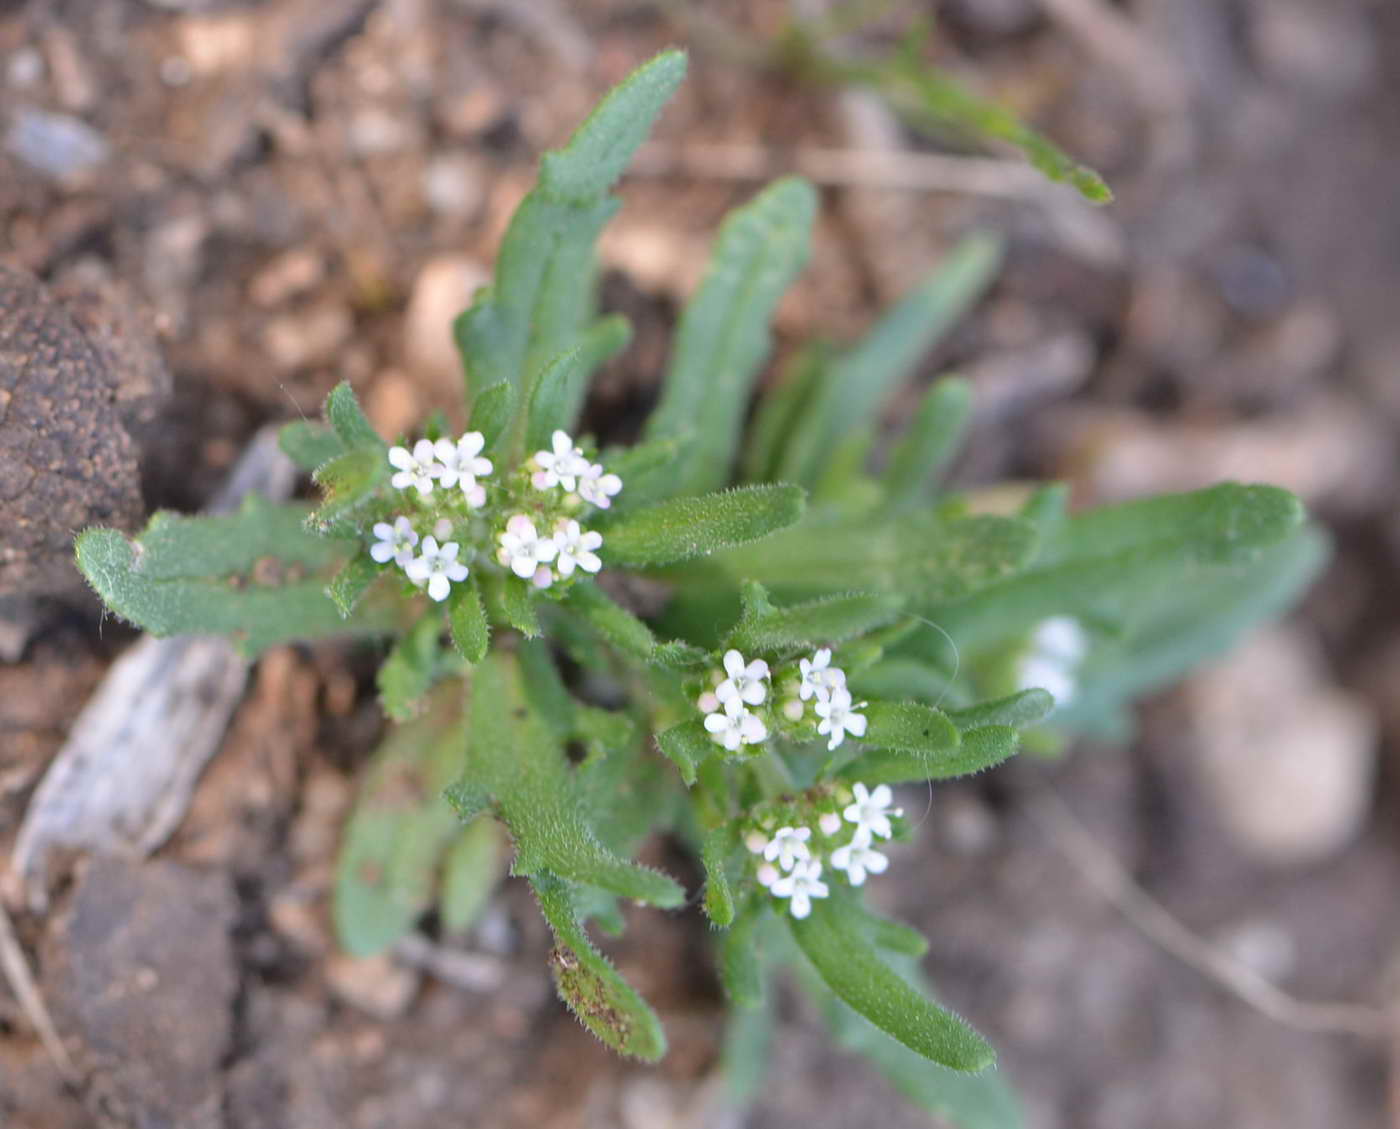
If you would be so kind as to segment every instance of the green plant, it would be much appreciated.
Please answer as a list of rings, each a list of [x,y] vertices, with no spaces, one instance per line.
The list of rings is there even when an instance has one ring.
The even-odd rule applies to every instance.
[[[1293,598],[1323,552],[1296,499],[1274,487],[1233,485],[1068,514],[1062,487],[1025,491],[1014,506],[937,487],[968,417],[971,389],[956,378],[934,384],[877,475],[867,469],[885,404],[933,342],[982,292],[997,269],[996,241],[974,235],[853,347],[803,350],[744,427],[775,304],[804,261],[816,196],[801,180],[778,181],[725,220],[701,287],[684,312],[658,406],[637,446],[603,449],[572,435],[591,372],[628,342],[626,321],[593,312],[593,240],[616,206],[608,192],[685,70],[684,55],[669,51],[641,68],[609,95],[564,149],[550,154],[507,231],[494,282],[456,323],[471,404],[470,431],[455,440],[434,423],[419,441],[392,446],[374,431],[345,384],[328,397],[325,423],[289,424],[282,444],[320,486],[320,506],[250,504],[231,517],[156,516],[140,537],[89,529],[76,543],[81,570],[113,611],[155,633],[221,631],[251,655],[280,641],[349,633],[388,641],[377,687],[393,728],[368,770],[341,852],[334,913],[343,946],[363,955],[390,947],[439,899],[446,928],[468,924],[488,895],[509,833],[512,873],[528,880],[557,941],[550,961],[561,997],[592,1032],[619,1052],[654,1061],[666,1048],[659,1019],[595,946],[585,927],[621,931],[620,898],[677,909],[686,891],[669,876],[630,860],[646,835],[665,830],[691,845],[706,869],[703,908],[715,932],[719,970],[735,1012],[728,1053],[737,1092],[752,1078],[764,1035],[766,987],[779,965],[796,966],[841,1041],[873,1059],[914,1100],[967,1126],[1013,1125],[1018,1115],[983,1037],[933,1001],[916,972],[923,938],[863,906],[865,877],[885,870],[884,842],[910,834],[888,786],[980,772],[1015,754],[1024,730],[1044,747],[1052,735],[1124,725],[1129,697],[1175,676]],[[610,580],[630,570],[666,586],[664,607],[640,616]]]

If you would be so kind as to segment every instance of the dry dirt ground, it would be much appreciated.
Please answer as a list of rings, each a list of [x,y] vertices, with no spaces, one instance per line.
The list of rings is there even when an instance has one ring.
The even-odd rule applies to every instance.
[[[980,415],[959,479],[1062,475],[1083,502],[1236,477],[1276,480],[1297,489],[1336,534],[1337,560],[1299,614],[1228,669],[1148,704],[1138,740],[939,789],[920,834],[878,896],[933,939],[928,969],[950,1001],[993,1037],[1038,1129],[1374,1127],[1387,1116],[1388,1048],[1373,1039],[1308,1032],[1257,1012],[1149,939],[1089,883],[1028,799],[1051,786],[1147,891],[1221,952],[1306,999],[1385,1004],[1400,908],[1393,755],[1400,732],[1395,439],[1400,418],[1400,222],[1392,205],[1400,174],[1400,10],[1382,0],[945,0],[918,6],[939,18],[941,60],[1030,117],[1112,181],[1119,203],[1095,213],[1057,192],[929,192],[896,170],[884,186],[826,184],[813,262],[780,311],[780,350],[814,332],[851,335],[969,227],[992,226],[1009,237],[1009,264],[995,291],[925,369],[958,366],[977,382]],[[382,430],[394,432],[455,397],[457,376],[445,325],[480,281],[539,152],[560,141],[602,90],[662,45],[693,45],[692,77],[667,115],[604,243],[603,303],[634,319],[636,343],[604,376],[588,408],[595,429],[623,436],[649,405],[677,312],[720,216],[751,190],[714,146],[758,147],[776,174],[813,149],[927,149],[859,93],[804,86],[743,64],[727,41],[640,2],[443,0],[12,0],[0,6],[0,257],[54,282],[74,273],[123,284],[154,321],[175,387],[140,440],[145,507],[198,508],[259,424],[311,411],[339,379],[353,380]],[[614,957],[662,1013],[675,1050],[656,1070],[615,1062],[574,1025],[548,989],[545,930],[521,892],[507,888],[466,946],[469,976],[337,956],[325,908],[336,838],[359,767],[381,731],[366,655],[323,646],[268,654],[178,836],[150,862],[80,861],[48,917],[16,916],[57,1025],[89,1077],[81,1092],[67,1088],[0,981],[0,1125],[13,1129],[100,1125],[257,1127],[571,1127],[928,1125],[870,1070],[830,1047],[807,1006],[784,994],[772,1079],[751,1113],[729,1111],[715,1075],[722,1011],[698,915],[634,914]],[[75,592],[5,609],[10,655],[0,670],[0,851],[75,712],[129,636]],[[691,4],[748,43],[778,32],[786,2]],[[693,866],[657,843],[657,856],[695,885]]]

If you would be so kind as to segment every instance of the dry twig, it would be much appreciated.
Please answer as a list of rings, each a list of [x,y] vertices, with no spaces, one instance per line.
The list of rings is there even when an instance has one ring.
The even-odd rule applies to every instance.
[[[21,1008],[36,1032],[44,1048],[65,1080],[71,1084],[79,1084],[83,1078],[69,1055],[47,1009],[4,906],[0,903],[0,969],[15,995]]]

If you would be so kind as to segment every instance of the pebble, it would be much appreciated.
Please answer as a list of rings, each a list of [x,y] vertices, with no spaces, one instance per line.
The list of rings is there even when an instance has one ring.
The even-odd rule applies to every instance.
[[[331,958],[327,966],[327,980],[332,991],[343,1001],[380,1020],[392,1020],[405,1014],[416,996],[421,982],[421,975],[417,970],[400,966],[384,955],[361,958],[341,954]]]
[[[462,367],[452,333],[452,323],[471,303],[477,291],[491,280],[489,273],[478,261],[465,255],[447,254],[428,260],[419,271],[412,287],[404,320],[403,354],[411,374],[425,389],[426,397],[434,406],[461,403]]]
[[[1284,867],[1323,861],[1341,851],[1362,832],[1371,808],[1376,766],[1377,719],[1361,699],[1332,686],[1310,639],[1298,629],[1284,626],[1263,631],[1221,663],[1200,672],[1188,686],[1188,707],[1196,752],[1195,770],[1222,823],[1242,850],[1262,862]]]
[[[5,137],[5,150],[35,170],[59,182],[70,182],[92,172],[109,158],[111,149],[103,135],[77,117],[25,107],[16,111]]]
[[[441,153],[434,156],[427,162],[422,175],[422,188],[424,199],[432,210],[442,215],[457,218],[470,219],[480,213],[486,199],[481,171],[478,165],[464,154]]]

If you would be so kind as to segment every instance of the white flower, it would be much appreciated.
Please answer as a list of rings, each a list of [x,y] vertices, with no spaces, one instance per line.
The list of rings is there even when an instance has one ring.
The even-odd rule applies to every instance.
[[[533,580],[536,576],[539,566],[553,560],[558,552],[553,539],[539,537],[532,520],[526,514],[516,514],[508,520],[505,531],[499,535],[500,546],[496,558],[522,579]]]
[[[423,539],[422,555],[409,562],[405,569],[408,576],[416,583],[426,583],[428,596],[435,601],[440,602],[446,599],[450,591],[451,582],[460,582],[467,578],[469,572],[468,567],[456,560],[460,546],[454,541],[440,546],[435,538],[430,535]]]
[[[453,531],[453,522],[448,518],[444,517],[439,519],[434,523],[433,530],[433,535],[441,543],[445,542],[451,539],[451,535]]]
[[[854,802],[843,809],[843,816],[847,821],[856,825],[856,831],[852,844],[868,844],[873,836],[889,839],[892,835],[890,815],[901,816],[904,812],[899,808],[892,808],[893,794],[888,785],[880,784],[872,791],[868,791],[864,783],[853,784]]]
[[[842,828],[843,824],[840,815],[835,812],[825,812],[819,817],[818,826],[824,835],[833,836]]]
[[[815,652],[811,660],[801,659],[799,664],[802,680],[799,690],[800,699],[805,702],[815,696],[819,700],[825,699],[835,690],[844,688],[846,684],[846,676],[842,668],[830,666],[832,652],[830,648],[822,648]]]
[[[715,692],[720,701],[727,704],[732,701],[753,705],[761,704],[766,699],[767,689],[764,681],[769,675],[769,667],[765,661],[757,659],[747,664],[739,651],[731,649],[724,656],[723,662],[725,670],[729,677],[719,683]]]
[[[1041,621],[1033,631],[1027,649],[1018,662],[1016,673],[1018,689],[1042,688],[1055,698],[1057,708],[1066,706],[1073,700],[1078,687],[1077,669],[1087,654],[1089,646],[1088,637],[1077,619],[1067,616],[1057,616]]]
[[[705,691],[698,696],[697,701],[697,706],[700,712],[708,714],[718,711],[723,707],[717,696],[711,691]]]
[[[391,485],[400,490],[415,487],[424,496],[432,493],[435,479],[440,469],[434,461],[435,451],[433,442],[425,438],[418,440],[411,451],[401,446],[390,447],[387,460],[399,471],[391,477]]]
[[[780,873],[775,867],[768,863],[764,863],[759,865],[756,871],[756,878],[760,885],[769,888],[780,878]]]
[[[749,852],[755,854],[761,854],[769,841],[767,836],[760,830],[755,829],[748,832],[744,838],[744,845]]]
[[[849,880],[853,886],[863,885],[867,873],[876,874],[882,873],[888,868],[888,857],[877,851],[858,833],[850,844],[835,849],[831,855],[832,867],[846,872]]]
[[[792,722],[800,721],[804,715],[805,709],[803,703],[799,700],[794,698],[786,700],[781,707],[783,715],[786,719]]]
[[[1069,666],[1075,666],[1086,656],[1088,649],[1088,637],[1078,620],[1070,616],[1055,616],[1040,622],[1032,632],[1031,649],[1043,657],[1057,659]]]
[[[560,485],[571,492],[577,488],[578,477],[589,469],[589,465],[581,450],[576,447],[571,437],[563,430],[554,430],[552,437],[552,451],[537,451],[533,459],[539,469],[532,477],[532,482],[537,489],[545,490]]]
[[[797,862],[810,859],[810,852],[807,843],[811,836],[811,830],[807,827],[784,827],[777,830],[772,838],[763,849],[763,857],[770,862],[776,861],[783,871],[791,871]]]
[[[774,896],[790,898],[790,907],[793,918],[805,919],[811,911],[811,898],[826,898],[829,892],[827,885],[820,881],[823,866],[818,860],[797,864],[789,874],[780,877],[772,883],[769,889]]]
[[[736,751],[741,745],[761,743],[767,738],[767,729],[762,719],[747,710],[735,699],[725,705],[724,712],[709,713],[703,721],[708,732],[729,751]]]
[[[867,718],[853,710],[864,707],[865,703],[853,704],[849,691],[843,687],[837,687],[824,699],[819,697],[814,709],[820,719],[817,728],[818,734],[829,735],[828,750],[834,750],[842,743],[847,733],[858,738],[863,737],[867,730]]]
[[[601,464],[585,465],[578,478],[577,493],[586,501],[602,509],[608,509],[611,504],[611,498],[621,491],[623,483],[618,475],[606,472]]]
[[[555,577],[553,572],[549,566],[543,564],[537,567],[531,581],[536,588],[543,589],[549,588],[553,584]]]
[[[1053,658],[1033,653],[1022,657],[1017,666],[1016,674],[1017,688],[1021,690],[1040,688],[1051,694],[1058,709],[1071,703],[1077,690],[1077,680],[1072,670]]]
[[[598,573],[602,562],[595,552],[602,544],[602,535],[595,531],[584,531],[576,520],[570,519],[559,523],[553,537],[558,559],[557,567],[561,576],[568,577],[578,568],[590,573]]]
[[[398,516],[392,525],[384,522],[376,523],[373,527],[373,532],[377,540],[371,547],[370,552],[372,559],[382,565],[392,559],[401,567],[405,567],[414,557],[414,548],[420,539],[406,516]]]
[[[480,455],[486,441],[481,432],[466,432],[455,442],[445,438],[436,441],[434,451],[439,464],[437,478],[444,488],[458,486],[470,506],[479,507],[485,503],[485,489],[476,479],[491,474],[493,469],[491,460]]]

